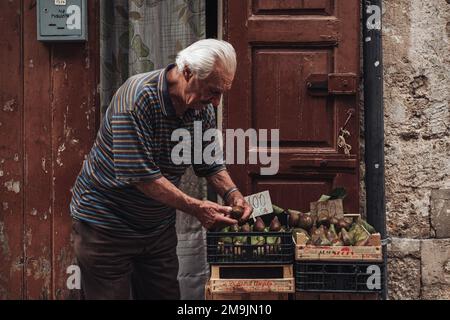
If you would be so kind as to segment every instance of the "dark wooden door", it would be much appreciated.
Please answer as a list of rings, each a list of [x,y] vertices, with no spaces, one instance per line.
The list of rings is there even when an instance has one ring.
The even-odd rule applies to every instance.
[[[13,299],[77,299],[80,291],[69,289],[66,283],[68,276],[68,267],[76,264],[71,243],[71,218],[69,212],[70,192],[85,156],[89,151],[95,138],[98,123],[99,33],[100,24],[98,20],[99,1],[88,1],[89,41],[82,43],[44,43],[37,41],[36,0],[31,0],[0,1],[0,225],[0,300]]]
[[[359,82],[359,56],[360,8],[358,0],[229,0],[224,2],[224,37],[236,47],[238,58],[238,68],[234,84],[224,101],[224,128],[280,129],[280,170],[276,176],[261,176],[259,166],[234,164],[229,167],[233,178],[245,194],[266,190],[270,191],[273,202],[285,207],[309,211],[309,203],[338,186],[346,187],[348,193],[344,207],[347,212],[359,212],[359,125],[357,89]],[[339,130],[345,123],[349,113],[352,114],[346,128],[352,135],[345,140],[352,148],[347,156],[337,143]]]

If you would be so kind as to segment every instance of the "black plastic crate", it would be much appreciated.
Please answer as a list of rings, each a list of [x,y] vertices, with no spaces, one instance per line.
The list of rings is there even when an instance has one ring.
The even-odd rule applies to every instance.
[[[328,292],[363,293],[381,293],[383,290],[385,273],[383,263],[363,262],[302,262],[295,263],[296,287],[296,291],[301,292]],[[379,288],[369,288],[367,281],[374,273],[369,269],[372,265],[379,268],[380,271]],[[373,283],[371,280],[369,283]]]
[[[287,231],[281,232],[207,232],[207,261],[212,264],[286,264],[293,263],[294,257],[294,246],[292,237],[292,233],[287,227],[287,214],[276,215],[286,230]],[[267,225],[275,215],[266,215],[261,217]],[[257,242],[258,236],[260,241]]]

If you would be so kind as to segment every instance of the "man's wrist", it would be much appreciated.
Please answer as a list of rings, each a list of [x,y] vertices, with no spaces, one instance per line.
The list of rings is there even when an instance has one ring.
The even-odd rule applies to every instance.
[[[201,201],[195,198],[188,196],[187,196],[184,202],[184,205],[182,211],[183,211],[189,214],[194,214],[199,206],[201,202]]]
[[[240,193],[238,188],[236,186],[229,188],[223,195],[223,200],[227,203],[229,203],[229,201],[232,197],[233,194]]]
[[[238,191],[231,193],[228,198],[225,202],[229,204],[229,205],[233,205],[237,204],[238,200],[246,201],[245,200],[245,199],[241,192],[238,189]]]

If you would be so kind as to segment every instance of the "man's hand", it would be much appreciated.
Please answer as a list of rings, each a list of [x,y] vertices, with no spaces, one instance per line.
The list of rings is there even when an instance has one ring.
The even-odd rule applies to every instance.
[[[232,188],[237,186],[233,182],[231,178],[226,170],[223,170],[207,178],[208,182],[214,187],[217,193],[223,197],[226,192]],[[247,202],[244,198],[240,191],[234,191],[227,196],[226,203],[231,206],[235,205],[244,207],[244,211],[243,215],[240,220],[241,223],[249,219],[253,209]]]
[[[220,228],[229,225],[233,225],[239,222],[229,217],[232,207],[223,206],[209,201],[199,201],[199,203],[193,207],[192,213],[201,223],[205,228],[209,230],[215,228]]]
[[[239,191],[234,192],[229,195],[228,199],[227,204],[231,206],[240,206],[244,208],[244,211],[242,216],[239,222],[242,223],[249,219],[250,216],[253,210],[253,209],[248,203],[243,196]]]

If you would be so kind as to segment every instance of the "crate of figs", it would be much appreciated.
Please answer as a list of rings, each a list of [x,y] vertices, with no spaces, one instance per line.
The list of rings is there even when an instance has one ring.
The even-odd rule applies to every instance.
[[[332,191],[330,195],[322,195],[318,201],[310,203],[310,212],[301,212],[296,210],[288,209],[288,224],[292,227],[295,244],[295,260],[301,261],[382,261],[382,254],[381,237],[371,225],[358,214],[344,214],[343,203],[346,193],[345,189],[339,188]]]
[[[217,231],[209,231],[207,234],[207,259],[209,263],[214,264],[286,264],[293,263],[294,249],[292,233],[288,225],[288,213],[274,205],[272,213],[259,216],[255,219],[251,218],[245,224],[229,226]],[[242,208],[238,207],[233,207],[233,214],[239,215]]]

